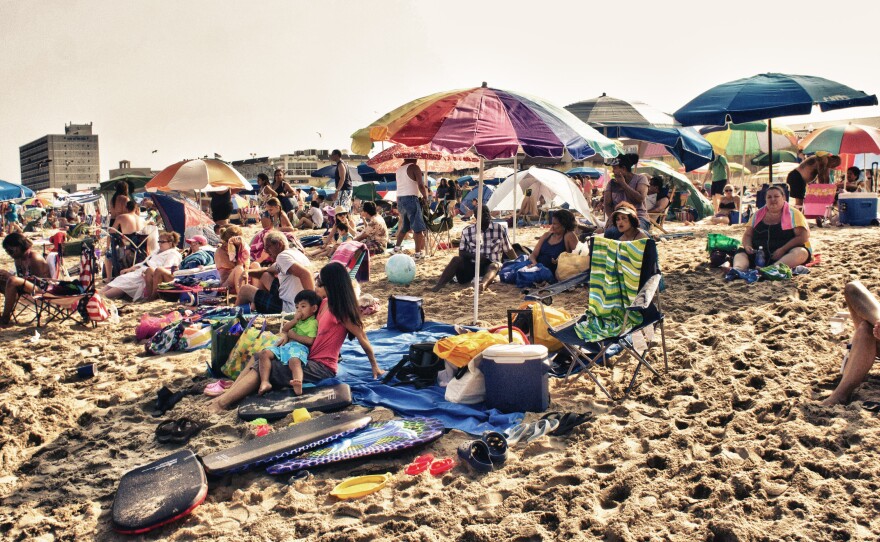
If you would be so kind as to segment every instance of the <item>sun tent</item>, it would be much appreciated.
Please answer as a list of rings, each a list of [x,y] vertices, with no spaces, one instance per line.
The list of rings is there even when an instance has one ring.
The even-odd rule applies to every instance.
[[[459,206],[461,212],[465,214],[474,210],[476,206],[475,203],[478,193],[478,189],[472,189],[465,194],[462,199]],[[494,192],[494,188],[489,186],[483,186],[483,202],[487,203]]]
[[[20,184],[14,184],[0,179],[0,201],[5,201],[15,199],[32,197],[35,196],[34,191],[27,187]]]
[[[545,201],[554,205],[569,204],[569,209],[578,212],[589,220],[595,222],[590,205],[586,200],[580,188],[565,174],[556,170],[533,167],[525,171],[521,171],[509,177],[499,185],[487,203],[489,209],[495,211],[510,211],[518,208],[525,197],[525,191],[531,189],[534,196],[539,197],[543,196]],[[514,189],[516,185],[516,202],[514,202]]]
[[[181,235],[181,248],[185,242],[185,239],[197,235],[202,235],[206,237],[210,244],[215,245],[220,241],[213,230],[215,224],[211,218],[200,210],[197,203],[189,199],[170,192],[163,193],[155,192],[147,195],[154,203],[163,221],[166,230],[176,232]]]

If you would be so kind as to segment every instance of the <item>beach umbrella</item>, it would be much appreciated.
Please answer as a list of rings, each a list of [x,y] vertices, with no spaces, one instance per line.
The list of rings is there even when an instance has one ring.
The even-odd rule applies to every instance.
[[[671,116],[639,101],[629,101],[608,96],[604,93],[598,97],[570,104],[566,108],[578,118],[608,137],[615,138],[626,138],[660,144],[690,171],[710,162],[713,156],[712,148],[701,135],[691,128],[684,127]]]
[[[846,124],[821,128],[814,131],[801,141],[804,152],[810,154],[820,151],[825,151],[834,154],[847,154],[880,153],[880,129],[874,127],[855,124]]]
[[[357,131],[352,136],[352,151],[362,154],[369,153],[374,141],[390,141],[411,146],[430,144],[430,148],[454,153],[473,152],[479,156],[479,178],[483,175],[484,159],[514,158],[515,170],[518,153],[522,152],[528,156],[561,158],[566,151],[575,160],[581,160],[597,154],[610,158],[619,154],[616,144],[579,120],[569,112],[538,98],[515,92],[490,88],[484,82],[481,87],[441,92],[420,98],[396,108],[368,126]],[[479,277],[481,235],[476,235],[475,276]],[[479,288],[474,289],[474,321],[478,319],[479,301]],[[478,182],[478,199],[483,197],[483,181]],[[482,210],[481,205],[477,214],[477,225],[481,222]]]
[[[445,173],[463,169],[477,168],[480,158],[470,152],[455,154],[440,150],[434,150],[427,144],[414,147],[403,145],[395,145],[384,150],[369,159],[366,164],[374,168],[377,173],[383,174],[396,172],[401,166],[405,159],[416,159],[421,162],[422,169],[426,172]]]
[[[772,159],[773,163],[789,162],[794,163],[798,163],[799,161],[798,157],[793,151],[782,150],[778,151],[774,150],[772,154]],[[762,166],[768,166],[770,162],[770,155],[767,153],[762,153],[751,160],[751,165]]]
[[[783,162],[781,163],[774,163],[772,173],[771,183],[786,183],[788,173],[797,168],[799,163]],[[765,181],[770,178],[771,171],[769,166],[759,170],[753,175],[751,177],[751,181],[758,183]]]
[[[661,161],[653,160],[640,160],[634,170],[635,172],[646,174],[650,176],[659,175],[667,177],[672,183],[679,194],[685,192],[689,194],[688,201],[688,205],[696,210],[699,219],[709,216],[714,213],[714,208],[712,204],[699,190],[686,175],[677,171],[667,164]]]
[[[502,211],[514,209],[515,200],[521,201],[526,190],[532,189],[534,196],[539,197],[543,196],[545,201],[560,205],[567,202],[571,209],[577,211],[586,218],[595,223],[590,206],[579,187],[573,183],[567,175],[556,170],[534,167],[518,172],[508,177],[504,182],[499,185],[486,204],[488,209]],[[516,198],[514,196],[514,191],[519,191]]]
[[[229,164],[220,160],[204,158],[206,159],[183,160],[167,167],[149,181],[144,187],[149,191],[198,191],[209,192],[230,189],[251,190],[252,186],[239,172]]]
[[[700,129],[700,133],[709,141],[717,153],[733,156],[755,155],[768,152],[771,147],[775,149],[781,149],[797,145],[797,137],[792,129],[786,126],[778,124],[773,125],[771,130],[772,138],[768,141],[768,122],[762,121],[755,121],[741,124],[727,124],[723,126],[707,126]]]
[[[320,177],[331,178],[333,177],[338,166],[338,164],[332,164],[316,170],[311,173],[311,177]],[[348,169],[348,173],[353,183],[354,182],[362,182],[363,180],[357,168],[347,164]]]
[[[35,195],[34,191],[23,185],[0,180],[0,201],[31,197]]]
[[[774,73],[767,73],[733,81],[719,85],[697,96],[673,114],[674,118],[686,126],[701,125],[722,126],[729,122],[742,123],[787,116],[809,114],[817,104],[823,112],[852,107],[878,105],[877,97],[820,77]],[[768,133],[772,132],[772,119],[768,123]],[[772,160],[768,169],[772,177]],[[772,145],[768,150],[772,152]]]
[[[600,178],[603,174],[603,172],[597,169],[588,167],[579,167],[573,168],[565,172],[566,175],[572,176],[577,175],[589,177],[592,179],[596,179]]]

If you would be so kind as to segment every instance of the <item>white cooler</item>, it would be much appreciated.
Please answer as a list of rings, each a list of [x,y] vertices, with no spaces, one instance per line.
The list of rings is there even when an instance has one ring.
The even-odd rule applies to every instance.
[[[485,378],[486,395],[485,402],[486,406],[506,413],[515,412],[542,412],[548,408],[550,400],[548,375],[550,367],[547,348],[542,345],[526,345],[505,344],[490,346],[482,352],[483,359],[479,368]]]

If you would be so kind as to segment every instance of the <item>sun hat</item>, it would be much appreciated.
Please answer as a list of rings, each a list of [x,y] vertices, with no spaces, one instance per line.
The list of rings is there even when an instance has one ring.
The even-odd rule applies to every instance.
[[[204,236],[200,235],[196,235],[191,238],[187,239],[186,238],[186,243],[189,244],[194,243],[198,243],[203,245],[207,245],[208,244],[208,240]]]
[[[334,208],[334,213],[335,215],[348,213],[348,210],[343,206],[339,205]]]
[[[612,219],[615,215],[620,214],[632,216],[638,218],[637,212],[633,209],[629,207],[625,206],[620,207],[615,209],[612,213]]]

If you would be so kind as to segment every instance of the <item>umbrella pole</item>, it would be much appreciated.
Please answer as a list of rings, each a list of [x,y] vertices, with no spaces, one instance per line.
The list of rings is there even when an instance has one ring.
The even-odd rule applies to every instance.
[[[742,138],[742,144],[743,142],[742,151],[742,163],[743,169],[741,172],[741,176],[742,192],[744,197],[745,190],[745,186],[746,182],[744,173],[745,171],[745,163],[746,155],[745,151],[746,145],[746,133],[747,132],[743,131]]]
[[[430,201],[431,193],[429,177],[428,170],[428,161],[426,157],[424,160],[424,178],[427,194],[428,192],[428,199],[426,202],[430,210]],[[426,255],[430,257],[434,254],[431,246],[431,240],[428,230],[425,233],[425,247]]]
[[[483,190],[483,185],[484,161],[481,156],[479,168],[476,221],[475,234],[475,252],[474,293],[474,310],[473,323],[475,326],[478,320],[480,285],[480,273],[479,275],[482,234],[482,227],[481,229],[483,206],[482,202]]]
[[[514,156],[514,163],[513,161],[514,169],[513,203],[513,242],[516,243],[517,223],[517,194],[518,182],[517,178],[518,168],[518,152]]]
[[[769,153],[768,151],[769,163],[769,183],[772,187],[773,183],[773,158],[772,154],[773,150],[772,135],[772,119],[768,119],[767,129],[768,141],[768,145]]]

